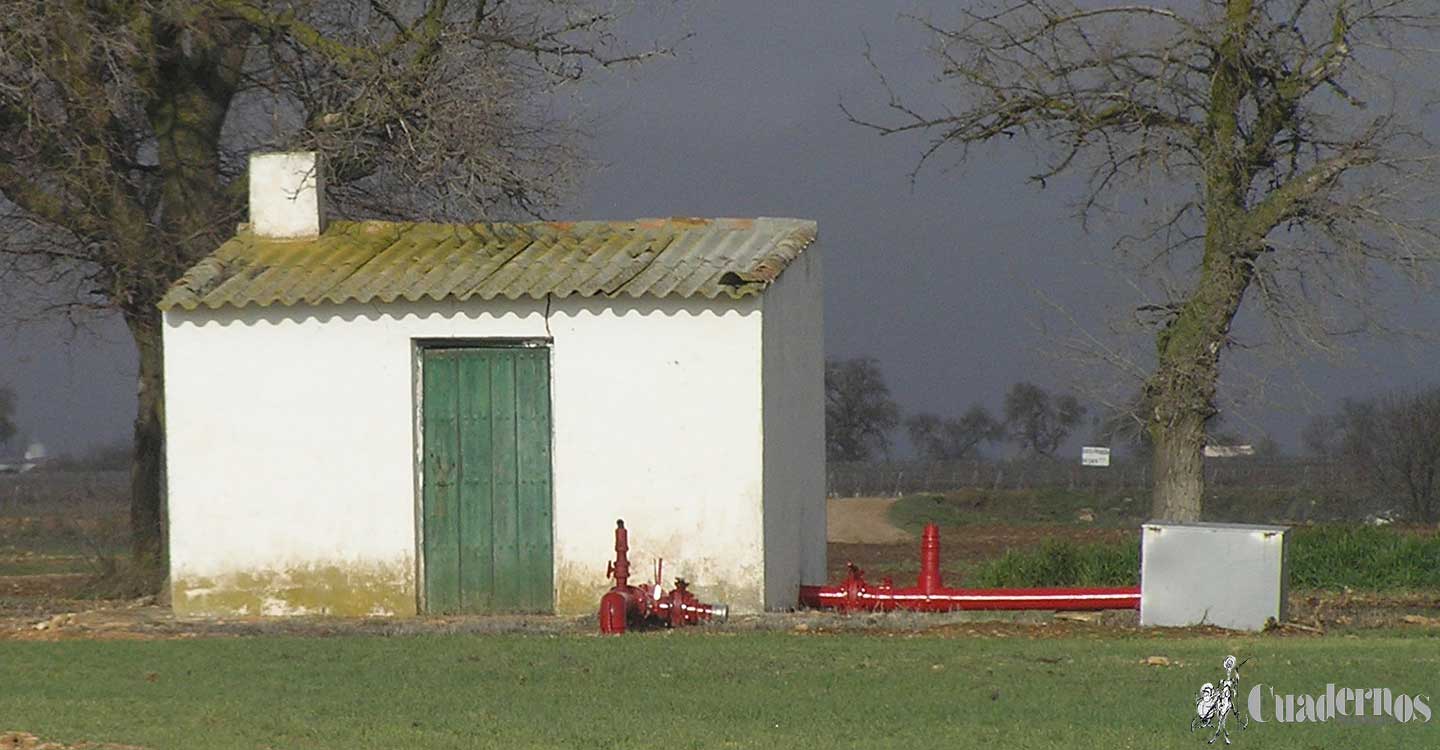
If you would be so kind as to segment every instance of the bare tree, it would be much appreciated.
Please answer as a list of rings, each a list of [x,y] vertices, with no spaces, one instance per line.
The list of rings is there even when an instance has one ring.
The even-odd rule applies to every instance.
[[[1005,426],[1013,442],[1025,453],[1035,456],[1051,457],[1082,419],[1086,410],[1073,395],[1065,394],[1057,396],[1032,383],[1020,382],[1013,385],[1006,395],[1004,404]]]
[[[1335,459],[1340,452],[1341,421],[1332,415],[1315,415],[1306,424],[1301,433],[1301,442],[1307,454],[1315,458],[1327,461]]]
[[[0,385],[0,448],[4,447],[14,436],[17,430],[13,420],[16,406],[15,394],[13,390],[6,386]]]
[[[1367,320],[1340,314],[1362,305],[1377,263],[1419,276],[1437,256],[1434,212],[1426,207],[1434,151],[1411,124],[1424,100],[1404,96],[1429,80],[1403,80],[1406,58],[1430,54],[1440,10],[1432,0],[1203,0],[1105,5],[1054,0],[996,0],[960,10],[956,22],[917,19],[934,34],[940,81],[953,102],[936,112],[912,104],[890,88],[890,116],[850,118],[886,134],[917,132],[931,136],[920,162],[946,151],[963,156],[974,146],[1023,138],[1050,158],[1033,179],[1042,187],[1053,178],[1074,173],[1087,182],[1079,207],[1083,219],[1117,206],[1125,214],[1160,206],[1155,218],[1116,244],[1142,272],[1161,272],[1140,290],[1151,296],[1136,311],[1153,328],[1155,365],[1144,386],[1153,406],[1145,421],[1155,445],[1153,515],[1170,520],[1198,520],[1202,501],[1205,422],[1213,414],[1221,353],[1234,344],[1230,326],[1247,295],[1259,302],[1280,342],[1323,345]]]
[[[1416,393],[1397,393],[1366,401],[1346,401],[1340,413],[1331,418],[1340,428],[1340,454],[1352,471],[1369,480],[1378,490],[1400,493],[1405,497],[1410,517],[1431,523],[1440,516],[1440,437],[1440,386]]]
[[[340,215],[404,214],[412,218],[461,219],[534,214],[553,204],[577,164],[573,126],[547,103],[555,87],[584,79],[596,68],[641,59],[660,50],[624,49],[615,39],[616,4],[589,0],[136,0],[132,2],[8,3],[0,18],[0,217],[0,277],[62,295],[57,308],[67,312],[93,310],[122,315],[138,351],[139,402],[134,432],[131,520],[136,561],[152,565],[162,560],[163,360],[158,299],[188,265],[223,241],[243,214],[245,153],[258,148],[308,148],[325,153],[330,204]]]
[[[899,423],[899,408],[892,399],[877,360],[869,356],[841,360],[827,359],[825,367],[826,407],[825,411],[827,459],[833,461],[866,461],[872,459],[876,452],[888,453],[890,445],[889,434]]]
[[[1140,390],[1124,400],[1104,405],[1103,412],[1093,418],[1094,439],[1102,445],[1123,446],[1132,457],[1153,458],[1153,444],[1148,428],[1148,414],[1152,411],[1144,391]]]
[[[1265,461],[1277,461],[1285,458],[1285,451],[1278,441],[1268,434],[1263,434],[1253,442],[1253,457]]]
[[[992,443],[1004,438],[1004,426],[993,417],[983,406],[973,405],[959,418],[943,418],[927,413],[916,414],[904,421],[911,442],[922,457],[934,461],[964,460],[978,456],[981,443]]]

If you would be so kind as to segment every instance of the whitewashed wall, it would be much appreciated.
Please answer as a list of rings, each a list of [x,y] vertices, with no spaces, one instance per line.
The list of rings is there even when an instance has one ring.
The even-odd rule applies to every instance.
[[[796,607],[799,585],[825,583],[826,570],[826,519],[825,486],[822,275],[820,247],[811,245],[762,296],[764,438],[763,442],[765,594],[766,609],[782,609]]]
[[[180,614],[413,614],[417,572],[415,400],[412,341],[418,338],[553,337],[552,372],[556,605],[561,613],[591,612],[606,587],[605,564],[612,554],[614,520],[622,516],[631,530],[631,561],[645,580],[657,555],[665,558],[667,580],[681,574],[695,583],[697,594],[742,612],[759,610],[765,602],[762,512],[761,315],[756,297],[737,302],[672,299],[615,300],[555,299],[507,301],[173,311],[166,313],[167,448],[173,606]]]

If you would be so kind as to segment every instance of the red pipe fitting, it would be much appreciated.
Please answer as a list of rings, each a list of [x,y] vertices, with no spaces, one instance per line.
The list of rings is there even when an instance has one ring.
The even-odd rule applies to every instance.
[[[688,583],[682,578],[675,580],[675,588],[660,597],[656,600],[655,615],[669,627],[678,627],[684,625],[693,625],[713,619],[724,621],[728,615],[728,608],[724,605],[713,605],[700,602],[688,589]]]
[[[625,632],[627,625],[641,623],[649,614],[649,599],[641,589],[628,585],[630,570],[628,558],[628,533],[622,520],[617,520],[615,535],[615,560],[607,564],[607,578],[614,578],[617,583],[600,599],[599,624],[602,633],[617,634]]]
[[[618,520],[615,535],[616,559],[607,565],[607,577],[615,578],[616,584],[601,597],[598,618],[601,632],[605,634],[622,634],[629,628],[650,625],[673,627],[698,624],[712,619],[723,621],[728,617],[728,606],[701,603],[688,589],[688,583],[682,578],[676,579],[674,588],[666,594],[659,585],[662,577],[663,560],[657,562],[653,587],[635,587],[628,584],[630,569],[628,558],[628,533],[622,520]]]
[[[921,591],[928,593],[938,592],[944,588],[940,568],[940,544],[938,528],[933,524],[927,524],[922,533],[920,552],[920,571],[917,584]]]
[[[947,588],[943,586],[939,557],[940,544],[938,527],[927,523],[921,538],[921,569],[915,587],[896,588],[887,577],[878,585],[868,584],[859,568],[849,563],[847,577],[841,584],[833,586],[800,586],[800,604],[812,608],[830,608],[842,611],[890,611],[900,609],[937,612],[960,610],[1085,610],[1134,609],[1139,607],[1140,587],[969,589]]]

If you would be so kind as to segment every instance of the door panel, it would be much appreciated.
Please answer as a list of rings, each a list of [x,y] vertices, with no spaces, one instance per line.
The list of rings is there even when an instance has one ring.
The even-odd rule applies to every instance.
[[[531,609],[547,609],[553,601],[552,578],[549,572],[552,550],[550,424],[548,359],[543,351],[524,351],[516,362],[517,404],[517,437],[519,558],[522,571],[520,599]]]
[[[553,607],[553,559],[550,442],[549,358],[547,349],[511,347],[476,347],[423,350],[424,472],[422,531],[424,537],[426,609],[431,612],[549,612]]]
[[[436,352],[427,356],[424,365],[424,421],[425,449],[423,515],[426,604],[433,612],[455,611],[460,608],[460,512],[458,430],[456,415],[456,358],[449,352]]]
[[[460,357],[458,370],[460,386],[459,404],[461,472],[461,525],[464,532],[460,550],[460,600],[465,611],[488,611],[493,608],[494,574],[492,519],[492,478],[486,469],[492,462],[490,434],[492,418],[489,353],[475,352]]]
[[[494,488],[492,501],[493,517],[495,576],[494,592],[497,600],[511,604],[516,609],[523,608],[520,583],[523,573],[518,554],[519,533],[516,452],[516,416],[514,406],[516,402],[514,356],[496,357],[490,361],[491,393],[495,404],[500,405],[495,414],[490,438],[493,452],[490,468]]]

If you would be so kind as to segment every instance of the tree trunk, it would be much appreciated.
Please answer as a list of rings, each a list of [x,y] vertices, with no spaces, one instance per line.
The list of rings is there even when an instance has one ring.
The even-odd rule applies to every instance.
[[[1264,249],[1264,233],[1251,230],[1245,201],[1251,177],[1250,165],[1244,158],[1245,140],[1240,124],[1241,104],[1245,97],[1249,70],[1245,54],[1246,39],[1256,19],[1254,0],[1226,0],[1224,40],[1216,50],[1215,70],[1212,76],[1204,149],[1206,234],[1197,285],[1157,336],[1157,370],[1145,386],[1151,409],[1148,427],[1155,446],[1152,515],[1153,519],[1189,523],[1200,520],[1204,488],[1203,455],[1206,421],[1216,413],[1214,403],[1219,370],[1219,354],[1228,341],[1230,327],[1254,273],[1254,260]]]
[[[154,308],[126,314],[126,321],[136,345],[139,362],[136,417],[134,425],[133,456],[131,475],[131,526],[133,559],[137,566],[154,570],[162,570],[166,562],[164,471],[164,403],[162,321],[161,313]]]
[[[1193,522],[1200,521],[1204,489],[1203,456],[1205,418],[1200,413],[1179,414],[1165,429],[1155,431],[1153,464],[1154,474],[1151,516],[1153,520],[1176,522]]]
[[[131,525],[133,558],[138,567],[159,571],[166,565],[163,343],[163,318],[156,305],[168,286],[194,261],[218,246],[239,210],[221,180],[220,141],[232,97],[237,90],[251,28],[241,21],[202,22],[206,33],[193,36],[207,43],[187,44],[185,29],[166,23],[154,28],[157,54],[155,96],[146,107],[155,134],[161,184],[161,210],[158,216],[159,233],[143,242],[122,242],[125,257],[135,259],[136,276],[122,276],[116,293],[137,349],[139,364],[131,485]]]

